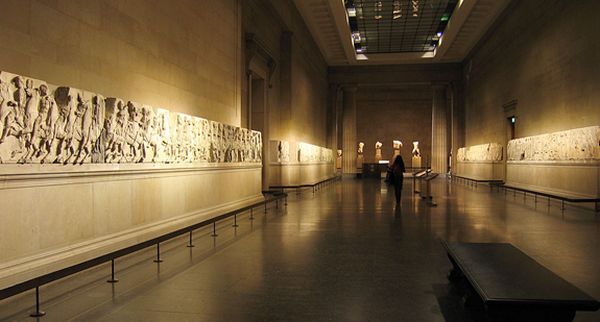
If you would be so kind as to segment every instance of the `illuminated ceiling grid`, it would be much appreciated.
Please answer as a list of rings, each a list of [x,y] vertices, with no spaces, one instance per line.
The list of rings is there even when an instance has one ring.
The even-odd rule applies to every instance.
[[[356,45],[357,53],[392,53],[415,52],[430,52],[434,50],[440,35],[443,31],[457,1],[453,0],[356,0],[347,2],[347,6],[353,4],[356,9],[356,26],[360,34],[359,44]],[[353,23],[351,18],[351,28]]]

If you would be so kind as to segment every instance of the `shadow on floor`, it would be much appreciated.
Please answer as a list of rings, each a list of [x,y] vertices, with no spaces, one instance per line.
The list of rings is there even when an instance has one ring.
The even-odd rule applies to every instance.
[[[446,322],[492,322],[486,315],[484,309],[470,308],[465,308],[463,304],[463,299],[464,291],[457,286],[451,283],[444,284],[432,284],[432,289],[437,301],[442,314]]]

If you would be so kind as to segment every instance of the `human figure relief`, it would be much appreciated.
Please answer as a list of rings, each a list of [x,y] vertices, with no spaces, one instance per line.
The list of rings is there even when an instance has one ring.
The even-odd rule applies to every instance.
[[[127,128],[128,111],[122,100],[118,99],[112,99],[110,103],[113,110],[114,119],[110,122],[109,127],[111,131],[110,139],[107,143],[106,148],[106,162],[109,163],[115,162],[120,163],[126,161],[126,147],[125,136]]]
[[[72,106],[73,102],[72,96],[68,87],[60,87],[55,90],[54,97],[59,110],[59,114],[54,125],[54,134],[53,145],[55,146],[56,158],[52,161],[55,163],[62,163],[66,157],[68,147],[71,137],[72,126],[74,119],[74,110]],[[49,154],[40,162],[45,163],[50,154]]]
[[[139,107],[137,103],[129,101],[127,104],[127,110],[129,117],[126,123],[125,139],[126,145],[129,148],[125,150],[126,156],[126,161],[136,163],[143,162],[142,146],[143,142],[143,134],[141,130],[141,124],[142,114]]]
[[[31,134],[27,146],[27,151],[21,160],[22,163],[29,163],[35,158],[45,157],[50,152],[53,135],[53,127],[57,115],[56,105],[53,98],[48,93],[48,88],[46,84],[41,84],[39,90],[38,107],[35,108],[38,113],[31,127]],[[29,113],[30,117],[32,117],[34,113]]]
[[[77,104],[75,109],[73,121],[71,127],[71,136],[67,146],[67,155],[64,161],[64,164],[72,163],[75,164],[82,164],[91,151],[91,147],[89,143],[90,139],[90,131],[92,123],[92,108],[90,108],[90,102],[82,97],[82,94],[78,94],[77,99]]]
[[[156,118],[152,108],[149,106],[142,106],[140,128],[142,141],[141,158],[140,162],[144,162],[148,160],[151,155],[151,162],[156,162],[157,152],[157,147],[158,141],[156,137],[157,132],[156,125]]]
[[[86,143],[86,148],[90,150],[91,160],[92,163],[99,163],[103,162],[104,156],[104,151],[98,142],[104,126],[105,108],[105,101],[103,97],[99,95],[95,95],[92,99],[92,121],[89,132],[89,139]]]

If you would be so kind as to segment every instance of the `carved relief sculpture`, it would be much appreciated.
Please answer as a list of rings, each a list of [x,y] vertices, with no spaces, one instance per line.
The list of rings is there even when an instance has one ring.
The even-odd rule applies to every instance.
[[[600,126],[591,126],[546,134],[521,138],[509,141],[507,148],[507,157],[508,161],[595,161],[600,160]]]
[[[459,148],[457,152],[457,162],[476,161],[501,161],[503,148],[501,144],[495,143],[489,143],[485,144],[477,145],[467,147]]]
[[[330,149],[306,143],[300,142],[298,143],[299,157],[299,163],[334,163],[333,155],[333,151]]]
[[[102,163],[149,163],[230,162],[262,162],[262,140],[260,132],[232,126],[180,113],[172,113],[164,109],[158,109],[132,101],[127,101],[117,98],[106,98],[101,95],[69,87],[57,87],[38,80],[0,71],[0,163],[44,163],[67,164]]]
[[[278,152],[277,161],[280,162],[289,162],[289,142],[285,141],[279,141],[278,146]]]

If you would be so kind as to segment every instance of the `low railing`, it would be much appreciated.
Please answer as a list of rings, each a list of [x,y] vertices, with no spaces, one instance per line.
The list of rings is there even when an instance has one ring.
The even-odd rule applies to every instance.
[[[524,201],[526,200],[527,194],[534,195],[534,201],[537,205],[537,197],[540,196],[547,198],[547,203],[549,209],[550,206],[550,200],[553,199],[559,200],[561,203],[561,211],[565,212],[564,211],[565,207],[565,202],[578,203],[593,203],[595,212],[600,212],[600,198],[588,197],[582,197],[566,195],[562,195],[558,193],[550,193],[526,189],[524,188],[507,185],[502,185],[503,189],[504,187],[505,196],[508,189],[513,191],[513,196],[515,196],[517,191],[522,192]]]
[[[285,190],[296,190],[296,193],[299,194],[303,188],[312,188],[312,192],[313,194],[317,191],[321,189],[322,186],[327,185],[341,178],[341,176],[337,175],[314,183],[301,184],[289,185],[273,185],[269,186],[270,189],[274,189],[278,191],[285,192]]]
[[[264,212],[267,213],[267,205],[272,202],[276,202],[276,208],[279,208],[279,202],[282,201],[287,205],[287,194],[279,191],[272,196],[263,200],[222,214],[198,223],[171,232],[149,240],[103,255],[72,266],[49,273],[26,281],[4,289],[0,290],[0,300],[16,295],[35,288],[36,292],[36,310],[30,315],[33,317],[39,317],[46,314],[40,308],[39,287],[49,283],[110,261],[111,263],[111,278],[106,282],[113,283],[119,282],[115,277],[115,259],[152,246],[156,246],[156,257],[153,262],[159,263],[163,261],[160,256],[160,243],[174,238],[187,233],[189,234],[188,247],[193,247],[192,238],[193,231],[211,224],[213,225],[212,237],[217,237],[216,224],[217,222],[227,218],[234,217],[234,222],[233,226],[237,228],[237,215],[250,210],[250,219],[253,219],[253,212],[255,208],[264,206]]]

